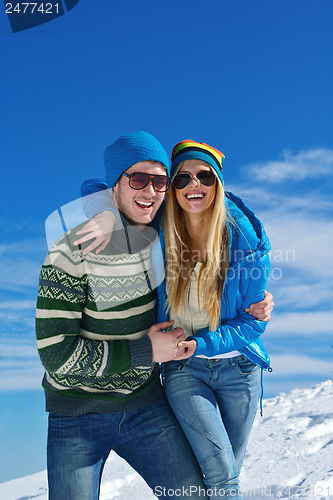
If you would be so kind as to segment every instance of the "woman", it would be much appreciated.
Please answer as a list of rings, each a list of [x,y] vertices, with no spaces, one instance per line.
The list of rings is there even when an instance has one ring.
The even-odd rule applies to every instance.
[[[175,325],[183,328],[188,340],[181,343],[191,357],[182,361],[170,361],[164,365],[164,385],[169,402],[198,459],[210,497],[239,498],[239,473],[260,396],[260,367],[269,369],[269,359],[259,338],[266,324],[256,320],[243,310],[263,298],[269,270],[269,243],[261,223],[239,198],[224,192],[222,166],[224,155],[210,146],[190,141],[183,141],[175,146],[172,155],[171,177],[172,185],[167,194],[164,221],[166,260],[166,287],[160,289],[158,322],[166,320],[168,315],[175,320]]]
[[[164,385],[170,404],[198,459],[210,497],[239,498],[239,474],[260,395],[260,368],[269,369],[269,359],[259,338],[267,325],[247,313],[250,305],[263,300],[269,269],[269,243],[261,223],[239,198],[224,192],[222,168],[224,154],[207,145],[187,140],[179,143],[173,148],[171,174],[172,185],[167,193],[164,214],[164,228],[161,232],[161,244],[165,236],[166,281],[158,289],[158,322],[175,319],[175,327],[182,327],[188,339],[180,344],[187,349],[188,359],[181,361],[171,361],[164,364]],[[80,241],[95,237],[97,230]]]

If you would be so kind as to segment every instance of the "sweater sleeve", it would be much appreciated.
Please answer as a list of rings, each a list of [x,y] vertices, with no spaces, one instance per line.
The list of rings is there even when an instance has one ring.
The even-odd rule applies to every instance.
[[[38,352],[43,365],[47,372],[65,376],[83,377],[89,379],[124,373],[130,369],[151,370],[154,365],[152,358],[152,347],[148,335],[138,340],[91,340],[81,336],[81,324],[87,297],[87,290],[88,284],[85,263],[80,254],[80,250],[71,250],[66,233],[51,249],[41,269],[37,303],[36,320],[36,331]]]
[[[197,343],[197,347],[194,355],[204,355],[209,357],[241,349],[250,344],[264,332],[268,322],[259,321],[244,311],[250,304],[255,303],[263,299],[270,267],[268,254],[264,256],[254,262],[252,276],[248,281],[248,285],[243,297],[242,302],[238,310],[235,318],[223,321],[215,331],[210,331],[208,327],[200,330],[197,335],[188,337],[188,340],[194,339]]]

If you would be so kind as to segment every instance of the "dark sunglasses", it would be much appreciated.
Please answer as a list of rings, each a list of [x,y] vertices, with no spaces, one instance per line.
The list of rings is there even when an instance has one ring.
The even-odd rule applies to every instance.
[[[123,175],[129,178],[129,185],[132,189],[139,190],[143,189],[150,183],[151,183],[155,191],[160,192],[166,192],[170,185],[170,179],[168,176],[147,174],[145,173],[135,172],[129,175],[123,172]]]
[[[211,171],[199,171],[197,174],[193,175],[190,173],[181,172],[176,175],[173,180],[173,186],[178,190],[184,189],[191,181],[193,177],[198,183],[203,185],[207,187],[213,186],[216,182],[216,178],[215,174]]]

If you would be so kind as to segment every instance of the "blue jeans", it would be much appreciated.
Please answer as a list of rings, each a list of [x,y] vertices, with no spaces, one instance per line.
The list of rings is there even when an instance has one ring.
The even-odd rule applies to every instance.
[[[241,355],[234,358],[213,360],[195,357],[182,361],[172,361],[165,364],[164,371],[165,376],[164,385],[169,402],[199,462],[207,489],[210,498],[218,497],[240,499],[239,492],[239,473],[243,461],[247,443],[257,409],[260,395],[260,368]]]
[[[49,492],[49,500],[97,500],[99,496],[102,472],[109,453],[113,450],[130,464],[143,478],[159,498],[181,498],[202,499],[205,493],[201,470],[184,434],[163,393],[150,404],[138,410],[112,414],[88,414],[77,417],[71,417],[50,413],[49,419],[47,454]]]

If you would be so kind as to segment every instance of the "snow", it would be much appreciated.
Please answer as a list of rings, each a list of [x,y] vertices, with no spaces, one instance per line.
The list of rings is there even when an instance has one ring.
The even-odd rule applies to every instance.
[[[287,499],[292,500],[301,499],[314,500],[324,496],[327,500],[333,500],[333,382],[329,380],[309,389],[295,389],[287,394],[282,393],[273,398],[265,399],[263,403],[264,416],[257,415],[251,435],[240,479],[244,499]],[[140,498],[154,498],[152,492],[136,472],[114,453],[111,453],[105,467],[102,482],[100,500]],[[0,484],[0,500],[47,500],[47,486],[46,471]]]

